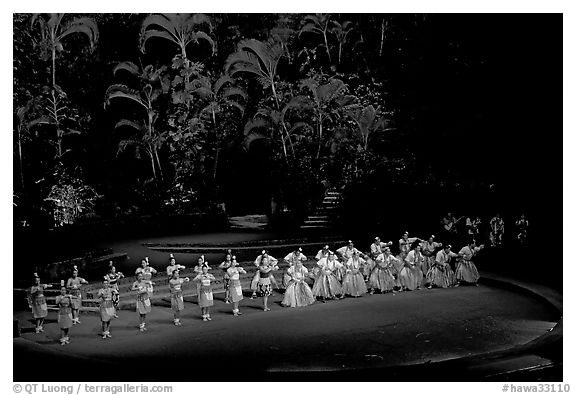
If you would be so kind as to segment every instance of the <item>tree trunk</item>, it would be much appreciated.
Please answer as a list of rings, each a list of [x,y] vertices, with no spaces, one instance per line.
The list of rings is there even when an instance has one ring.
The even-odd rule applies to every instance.
[[[18,154],[19,158],[20,176],[21,186],[22,190],[24,190],[24,186],[23,165],[22,153],[21,134],[21,125],[18,125],[17,130],[17,136]]]
[[[329,49],[328,45],[327,38],[326,30],[324,30],[324,35],[323,33],[324,39],[324,40],[328,57],[330,63],[332,63],[331,55]]]
[[[214,165],[213,176],[214,181],[216,180],[218,164],[220,147],[219,146],[219,140],[216,128],[216,118],[214,109],[212,109],[212,116],[214,127],[214,131],[216,143],[216,149]]]
[[[284,154],[286,162],[288,163],[287,151],[286,146],[286,138],[284,135],[285,132],[287,137],[289,137],[285,126],[282,120],[281,122],[281,132],[280,130],[283,149]],[[273,79],[271,82],[271,87],[274,99],[277,107],[276,107],[278,111],[280,111],[280,107],[278,98]]]
[[[385,25],[385,20],[383,17],[381,27],[381,36],[379,53],[380,58],[382,56],[383,48],[383,44],[385,36],[385,29],[386,23]]]
[[[153,151],[157,164],[159,177],[161,182],[163,181],[163,174],[160,161],[159,158],[156,147]]]
[[[322,125],[322,120],[320,117],[318,129],[319,131],[319,138],[317,155],[316,159],[319,159],[321,149],[322,141],[322,136],[323,132]]]
[[[151,163],[154,180],[156,180],[158,183],[158,179],[156,170],[154,153],[153,153],[152,149],[150,149],[150,153]]]
[[[56,85],[55,80],[55,76],[56,70],[55,72],[56,65],[56,61],[55,63],[56,57],[56,51],[54,46],[52,46],[52,87],[54,90]]]

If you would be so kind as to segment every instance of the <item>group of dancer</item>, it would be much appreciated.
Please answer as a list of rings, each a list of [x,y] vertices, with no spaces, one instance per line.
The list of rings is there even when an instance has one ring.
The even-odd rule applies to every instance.
[[[275,288],[284,288],[284,296],[281,304],[286,307],[305,307],[318,301],[338,300],[348,296],[357,297],[378,292],[383,294],[417,290],[423,288],[441,288],[456,287],[464,283],[478,285],[479,275],[472,258],[485,246],[477,246],[473,239],[457,253],[451,251],[452,247],[435,241],[435,236],[430,236],[427,240],[411,237],[407,231],[398,242],[399,254],[395,256],[391,253],[392,242],[382,242],[378,236],[371,245],[369,252],[364,253],[355,248],[352,240],[334,252],[326,245],[314,256],[315,262],[310,271],[304,264],[308,259],[299,247],[282,258],[288,265],[281,275],[280,285],[273,274],[279,271],[278,260],[263,250],[253,262],[257,269],[250,283],[251,298],[262,297],[264,311],[270,311],[268,301]],[[202,254],[193,270],[195,277],[180,277],[180,270],[187,268],[177,263],[171,253],[166,270],[175,325],[181,326],[180,314],[184,308],[183,285],[188,282],[195,282],[202,321],[211,321],[210,307],[214,305],[212,286],[217,277],[210,273],[212,269]],[[58,324],[61,330],[60,344],[69,344],[69,330],[74,325],[80,324],[79,312],[82,302],[80,287],[88,282],[79,276],[76,265],[66,283],[62,279],[60,294],[56,299],[58,310]],[[118,280],[125,276],[116,270],[112,263],[96,295],[102,324],[102,339],[111,338],[110,323],[117,316],[120,294]],[[154,291],[152,277],[159,272],[151,267],[147,256],[136,270],[136,278],[130,289],[136,292],[136,310],[140,317],[139,331],[146,331],[146,316],[152,311],[151,297]],[[239,302],[244,299],[240,275],[248,273],[238,263],[232,251],[228,250],[224,260],[217,268],[223,271],[224,303],[233,305],[232,312],[234,316],[240,316]],[[36,333],[43,333],[43,323],[48,311],[44,291],[51,284],[43,284],[35,273],[35,285],[31,287],[29,300],[36,323]]]

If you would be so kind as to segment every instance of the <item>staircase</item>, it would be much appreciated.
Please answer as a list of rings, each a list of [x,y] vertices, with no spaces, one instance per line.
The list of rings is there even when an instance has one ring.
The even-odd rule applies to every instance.
[[[331,226],[341,199],[341,192],[335,189],[328,189],[326,192],[323,200],[308,217],[301,226],[301,229],[325,229]]]

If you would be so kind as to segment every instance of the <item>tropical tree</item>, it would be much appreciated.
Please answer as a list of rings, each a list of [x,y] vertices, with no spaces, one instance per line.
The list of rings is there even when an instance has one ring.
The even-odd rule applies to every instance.
[[[273,144],[277,143],[279,136],[281,142],[284,156],[287,157],[284,137],[282,134],[278,135],[277,132],[286,129],[287,134],[291,142],[294,137],[302,136],[306,131],[313,132],[313,128],[305,120],[299,119],[291,119],[291,114],[300,111],[306,111],[312,108],[312,105],[306,97],[300,96],[295,96],[288,101],[280,110],[266,106],[261,106],[253,117],[246,124],[244,130],[245,139],[244,143],[247,148],[255,141],[263,139],[269,141]]]
[[[17,119],[16,128],[16,141],[18,154],[19,166],[21,188],[24,189],[24,181],[23,158],[22,150],[23,140],[23,136],[28,130],[30,126],[28,120],[27,122],[27,117],[33,106],[34,100],[29,100],[25,105],[18,108],[16,114]]]
[[[283,47],[278,43],[273,41],[263,42],[252,39],[248,40],[242,40],[238,45],[237,51],[226,59],[225,71],[233,77],[245,73],[252,76],[266,89],[270,88],[276,107],[276,111],[281,112],[281,106],[279,96],[277,90],[277,83],[278,77],[277,72],[278,64],[284,53]],[[286,160],[288,160],[287,145],[292,146],[288,129],[284,123],[282,117],[280,117],[280,136],[284,155]]]
[[[338,43],[338,64],[341,64],[343,48],[346,43],[348,39],[348,35],[354,30],[353,23],[350,21],[346,21],[341,24],[336,21],[332,21],[333,26],[330,33],[333,33]]]
[[[217,118],[217,114],[219,114],[226,108],[234,108],[239,112],[241,117],[244,115],[244,103],[247,99],[247,95],[245,91],[238,87],[234,86],[234,80],[226,75],[221,75],[213,84],[209,77],[205,76],[200,77],[191,82],[192,88],[192,92],[202,98],[207,103],[200,111],[200,116],[208,116],[212,122],[213,132],[216,139],[216,152],[214,162],[213,178],[216,179],[220,148],[220,144],[222,140],[222,134],[218,131]]]
[[[43,109],[46,115],[41,116],[28,123],[27,127],[31,129],[38,126],[44,126],[43,130],[55,129],[55,139],[49,139],[49,143],[55,147],[55,152],[54,159],[59,163],[65,154],[71,151],[71,149],[64,149],[64,137],[71,135],[77,135],[81,133],[80,131],[69,127],[76,122],[76,117],[72,114],[68,104],[67,95],[57,87],[53,89],[47,94],[46,103]]]
[[[199,29],[200,26],[208,26],[209,33],[212,29],[211,19],[203,14],[153,14],[145,18],[142,24],[140,34],[140,49],[144,54],[146,51],[146,44],[150,38],[161,38],[172,42],[178,46],[181,58],[187,68],[190,62],[186,49],[189,44],[199,44],[201,39],[209,44],[213,55],[217,46],[208,33]],[[185,80],[188,81],[188,75]]]
[[[289,64],[292,64],[293,58],[292,52],[290,49],[291,44],[296,32],[292,28],[285,26],[277,26],[270,30],[270,38],[280,44],[284,50]]]
[[[310,33],[322,36],[323,41],[323,45],[325,48],[328,57],[329,63],[332,63],[332,59],[328,42],[328,33],[331,31],[330,26],[332,25],[331,16],[330,14],[317,14],[313,15],[307,15],[303,21],[303,25],[300,30],[299,35],[300,36],[305,33]]]
[[[326,83],[322,84],[316,79],[312,78],[307,78],[301,82],[301,87],[309,90],[312,96],[317,137],[318,141],[318,146],[316,158],[319,159],[323,140],[325,121],[334,122],[338,114],[339,110],[343,109],[352,104],[356,99],[354,96],[345,94],[348,89],[344,82],[338,79],[329,79]]]
[[[137,133],[121,140],[118,147],[118,154],[130,147],[135,148],[137,156],[143,153],[149,158],[153,175],[156,181],[162,181],[163,177],[161,164],[158,153],[166,140],[166,132],[159,132],[156,126],[159,113],[156,103],[160,96],[168,91],[168,84],[165,77],[163,77],[164,67],[157,69],[149,65],[142,70],[132,62],[122,62],[116,66],[113,72],[115,76],[121,71],[126,71],[139,79],[142,86],[136,90],[121,84],[113,84],[107,90],[105,97],[105,107],[110,105],[113,99],[125,99],[136,104],[146,115],[139,120],[122,119],[116,123],[115,128],[128,127]]]
[[[360,146],[365,152],[368,151],[370,142],[372,137],[379,133],[395,130],[390,125],[391,123],[389,118],[381,112],[381,108],[379,107],[374,108],[373,104],[366,106],[360,106],[349,109],[348,113],[354,121],[356,126],[355,130],[357,138],[360,142]]]
[[[63,44],[63,40],[67,37],[73,34],[78,33],[85,35],[89,41],[90,47],[93,51],[98,41],[99,35],[97,24],[92,19],[87,17],[75,18],[66,23],[61,23],[65,14],[59,13],[54,13],[50,14],[34,14],[31,19],[31,26],[39,25],[41,39],[36,43],[40,48],[40,53],[43,59],[47,60],[51,58],[52,64],[52,88],[56,88],[56,54],[64,50]]]

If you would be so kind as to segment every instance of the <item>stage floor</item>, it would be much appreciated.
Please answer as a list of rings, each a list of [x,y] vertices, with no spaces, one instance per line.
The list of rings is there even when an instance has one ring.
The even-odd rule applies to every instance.
[[[71,329],[71,344],[62,347],[57,341],[59,336],[55,312],[50,313],[43,334],[26,333],[14,341],[14,381],[71,380],[174,381],[265,380],[276,372],[320,372],[405,365],[441,361],[505,349],[526,343],[548,332],[561,317],[546,302],[530,294],[492,286],[479,286],[415,291],[395,294],[376,295],[319,303],[303,308],[285,308],[279,305],[283,295],[275,293],[270,302],[271,312],[262,312],[261,299],[251,300],[245,297],[240,306],[244,314],[238,318],[231,315],[232,306],[223,303],[223,294],[215,295],[215,305],[212,309],[213,322],[202,322],[195,298],[186,304],[182,317],[183,326],[175,327],[172,323],[172,312],[167,301],[164,306],[155,306],[148,318],[148,332],[138,332],[138,315],[132,311],[120,311],[120,318],[112,322],[112,339],[104,340],[97,335],[101,332],[99,317],[94,314],[83,314],[82,324]],[[372,381],[386,381],[387,377],[376,375]],[[434,377],[419,376],[413,380],[434,380]],[[31,360],[37,368],[30,369]],[[29,314],[20,318],[31,319]]]

